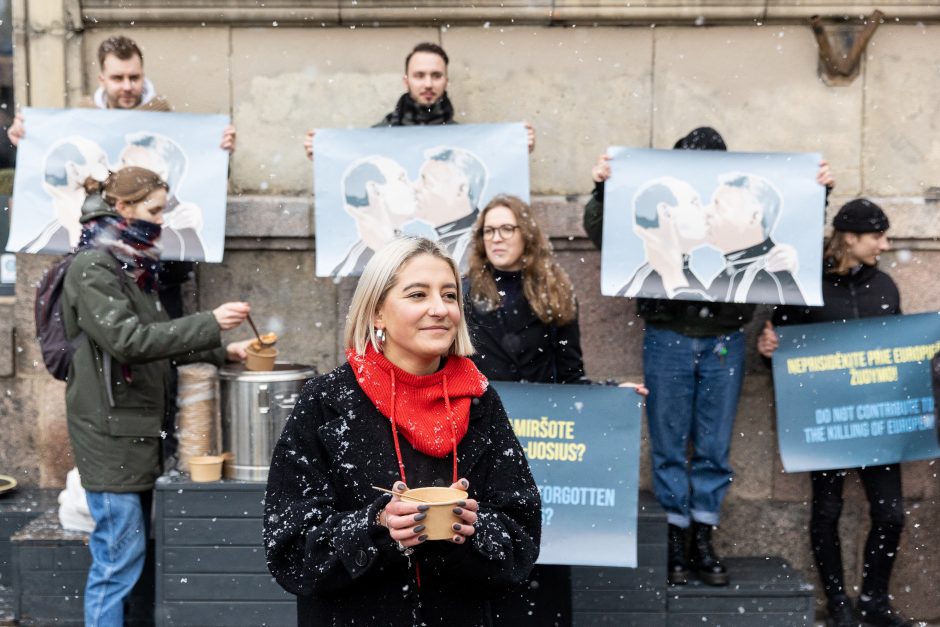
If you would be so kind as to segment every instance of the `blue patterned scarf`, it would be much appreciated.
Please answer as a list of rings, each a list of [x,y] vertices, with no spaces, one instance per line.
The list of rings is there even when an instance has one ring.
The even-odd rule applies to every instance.
[[[123,269],[133,276],[139,287],[149,293],[157,288],[160,262],[160,247],[156,242],[162,230],[159,224],[141,220],[128,221],[120,216],[104,215],[88,221],[84,224],[78,246],[79,250],[91,247],[108,250],[122,265]]]

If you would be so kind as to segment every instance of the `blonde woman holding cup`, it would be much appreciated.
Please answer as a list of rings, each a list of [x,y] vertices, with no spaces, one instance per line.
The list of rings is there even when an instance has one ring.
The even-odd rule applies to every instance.
[[[269,569],[283,588],[298,596],[298,625],[366,624],[479,626],[493,624],[489,601],[524,581],[538,556],[541,514],[538,491],[499,398],[468,357],[473,351],[463,314],[463,299],[457,265],[438,244],[423,239],[401,238],[380,249],[364,269],[351,304],[345,334],[347,363],[307,384],[273,454],[265,503],[264,535]],[[430,506],[397,496],[409,488],[452,486],[469,494],[448,508],[454,516],[453,535],[443,541],[429,541],[426,524]],[[372,486],[388,487],[396,496],[379,493]]]

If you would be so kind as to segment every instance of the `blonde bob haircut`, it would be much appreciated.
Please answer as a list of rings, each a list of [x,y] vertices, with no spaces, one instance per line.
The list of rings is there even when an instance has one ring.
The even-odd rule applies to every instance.
[[[461,315],[455,339],[448,351],[447,355],[468,356],[474,353],[464,314],[464,299],[458,267],[452,257],[437,243],[424,238],[410,237],[399,237],[384,246],[376,252],[363,270],[350,305],[344,333],[346,349],[353,348],[358,355],[364,355],[369,342],[377,352],[381,350],[375,334],[374,319],[383,304],[388,293],[398,281],[401,268],[414,257],[425,254],[445,261],[452,270],[457,288],[457,297]]]

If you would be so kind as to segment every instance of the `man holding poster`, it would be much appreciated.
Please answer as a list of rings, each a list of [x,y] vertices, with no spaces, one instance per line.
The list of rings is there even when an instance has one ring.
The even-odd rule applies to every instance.
[[[143,69],[143,53],[137,44],[129,38],[122,36],[114,36],[102,41],[97,52],[100,70],[98,81],[99,87],[91,97],[84,97],[78,105],[84,108],[115,109],[132,109],[167,112],[172,111],[172,107],[165,97],[157,94],[154,85],[145,77]],[[25,135],[25,120],[22,114],[18,113],[7,131],[8,138],[13,146],[18,146],[19,142]],[[230,125],[224,130],[220,147],[229,152],[235,152],[235,127]]]
[[[714,252],[713,257],[734,257],[732,251],[709,242],[725,222],[735,226],[736,236],[745,233],[759,249],[773,223],[763,204],[730,220],[701,201],[703,196],[685,181],[658,171],[653,179],[637,189],[633,197],[632,231],[639,237],[648,254],[647,267],[621,273],[628,282],[619,295],[662,294],[657,298],[638,298],[637,312],[646,322],[643,357],[645,385],[649,390],[647,409],[653,467],[654,493],[668,515],[668,581],[673,584],[686,584],[690,568],[708,585],[727,585],[730,576],[711,546],[712,529],[719,524],[721,505],[734,473],[730,466],[730,440],[742,384],[745,350],[742,327],[751,320],[755,306],[735,299],[714,298],[707,281],[700,279],[691,264],[691,252],[707,243]],[[599,250],[603,244],[605,183],[612,173],[605,153],[591,172],[596,187],[584,211],[584,229]],[[701,126],[676,142],[673,149],[726,151],[725,141],[715,129]],[[722,199],[729,192],[748,202],[757,194],[743,187],[723,191],[720,186],[711,197]],[[820,164],[816,182],[828,186],[833,183],[826,162]],[[793,264],[784,253],[773,270],[785,270]],[[690,462],[687,452],[690,439],[695,449]],[[751,203],[736,202],[736,206],[751,207]]]
[[[416,131],[405,134],[406,144],[397,146],[394,153],[382,152],[389,147],[377,134],[361,135],[354,148],[356,158],[338,177],[333,167],[322,165],[324,160],[335,160],[350,147],[337,150],[337,141],[350,141],[333,134],[334,129],[309,130],[304,141],[305,154],[313,161],[315,136],[318,157],[314,179],[318,233],[327,230],[337,235],[334,241],[317,243],[317,275],[337,277],[358,275],[376,250],[399,234],[421,236],[440,242],[465,270],[465,257],[472,227],[486,199],[500,192],[528,197],[527,183],[523,193],[519,184],[503,185],[499,178],[508,175],[522,178],[521,163],[511,163],[516,154],[491,149],[500,140],[485,136],[485,130],[462,127],[470,138],[459,143],[455,134],[438,133],[439,143],[428,143],[429,133]],[[403,81],[405,89],[394,109],[372,128],[379,129],[456,126],[453,107],[447,95],[449,57],[439,45],[423,41],[405,57]],[[531,124],[523,123],[528,153],[534,151],[535,133]],[[345,199],[341,206],[332,196],[338,178]],[[421,164],[406,165],[413,158],[404,153],[419,150],[421,155]],[[357,237],[352,240],[348,235],[348,217],[355,222]],[[487,165],[497,159],[503,160],[502,166]],[[335,215],[340,205],[347,216]],[[342,253],[331,250],[341,245]]]
[[[89,177],[102,185],[112,173],[132,165],[155,172],[170,187],[161,231],[158,293],[161,306],[174,320],[184,315],[183,287],[194,277],[194,260],[221,261],[223,254],[228,160],[235,147],[235,130],[226,117],[172,113],[171,105],[145,76],[142,50],[132,39],[118,35],[103,40],[96,51],[99,66],[98,87],[92,95],[81,99],[74,110],[28,110],[17,115],[7,134],[12,144],[18,146],[16,183],[12,219],[16,229],[8,244],[11,251],[53,254],[65,253],[79,243],[81,210],[88,194],[84,183]],[[176,450],[174,433],[176,389],[174,368],[167,389],[165,431],[172,435],[163,440],[165,456],[170,457]]]
[[[172,112],[172,106],[164,96],[158,94],[154,85],[144,74],[142,49],[131,39],[120,34],[103,40],[97,50],[99,68],[98,87],[92,96],[85,97],[79,103],[79,108],[86,108]],[[196,226],[202,226],[202,214],[189,203],[181,203],[174,198],[168,207],[166,218],[167,241],[160,244],[170,244],[170,251],[179,250],[179,257],[204,257]],[[195,266],[190,261],[162,261],[160,294],[161,302],[174,319],[183,315],[181,286],[191,278]],[[26,132],[24,114],[18,113],[7,132],[10,143],[17,147]],[[152,157],[144,162],[134,157],[147,156],[138,148],[121,157],[122,165],[133,165],[155,169]],[[223,132],[220,147],[230,153],[235,151],[236,135],[234,126],[228,125]],[[159,150],[165,167],[168,163],[166,145],[151,140],[152,145],[151,155]],[[62,235],[72,226],[60,225]],[[76,210],[81,207],[83,196],[75,205]],[[168,171],[163,171],[164,178],[169,180]],[[76,231],[78,217],[76,212],[74,223]],[[148,140],[141,137],[137,144]],[[195,255],[186,251],[199,250]]]
[[[423,42],[416,45],[406,57],[404,64],[405,73],[402,78],[406,92],[400,96],[393,111],[389,113],[373,127],[389,127],[443,125],[456,124],[454,117],[454,109],[447,94],[449,57],[441,46],[428,42]],[[309,130],[305,138],[304,147],[308,159],[313,159],[313,141],[316,130]],[[526,122],[528,151],[534,152],[535,144],[535,128]]]
[[[778,307],[759,338],[758,351],[766,357],[771,357],[781,344],[773,325],[841,322],[857,319],[901,314],[900,296],[894,281],[877,267],[879,255],[889,249],[887,234],[889,220],[879,206],[865,199],[856,199],[843,206],[833,220],[833,232],[825,244],[823,286],[824,307]],[[891,605],[888,594],[890,577],[905,521],[900,464],[883,465],[874,460],[856,470],[863,484],[870,508],[871,526],[865,546],[862,590],[857,603],[858,611],[869,625],[902,627],[914,624],[902,618]],[[819,459],[818,470],[811,472],[812,494],[811,544],[825,594],[832,626],[845,627],[859,624],[845,585],[838,526],[843,504],[843,486],[848,469],[831,469],[824,459]],[[778,395],[778,423],[788,400]],[[845,423],[848,428],[862,423]],[[784,375],[775,372],[775,380]]]

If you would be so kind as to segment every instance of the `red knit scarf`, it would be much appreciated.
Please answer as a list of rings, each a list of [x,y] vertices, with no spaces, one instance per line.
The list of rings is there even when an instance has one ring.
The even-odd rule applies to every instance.
[[[374,403],[380,413],[390,419],[402,481],[407,483],[398,441],[398,430],[402,432],[410,444],[418,451],[433,457],[444,458],[449,453],[454,453],[454,482],[457,478],[456,446],[467,433],[471,399],[482,396],[489,383],[469,358],[453,356],[447,358],[444,368],[432,374],[420,376],[411,374],[395,366],[383,355],[375,351],[370,342],[364,355],[358,355],[354,349],[347,349],[347,358],[361,388]]]

